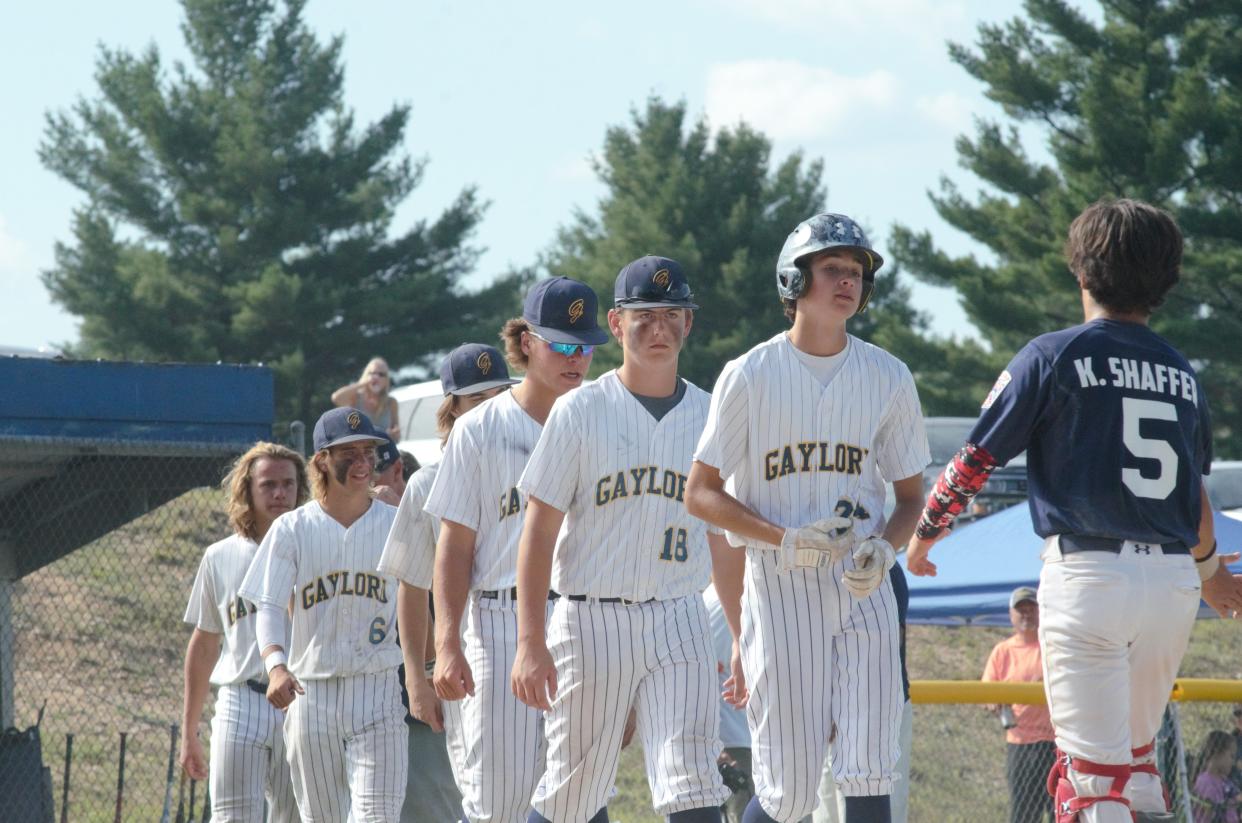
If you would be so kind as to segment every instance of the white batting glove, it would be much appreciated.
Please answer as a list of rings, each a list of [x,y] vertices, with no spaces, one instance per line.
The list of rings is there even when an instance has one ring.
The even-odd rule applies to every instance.
[[[880,585],[890,569],[896,561],[896,555],[891,545],[881,537],[870,537],[863,541],[853,555],[854,569],[843,572],[843,581],[855,598],[864,599],[873,593]]]
[[[824,567],[844,558],[854,546],[853,519],[841,517],[829,517],[803,527],[786,529],[780,547],[779,569],[783,571],[793,568]]]

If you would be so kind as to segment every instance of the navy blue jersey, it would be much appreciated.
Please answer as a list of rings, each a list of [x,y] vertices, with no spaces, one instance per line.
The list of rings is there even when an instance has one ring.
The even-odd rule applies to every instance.
[[[1192,367],[1174,347],[1143,324],[1096,320],[1036,338],[1016,355],[991,391],[968,441],[984,448],[1002,465],[1026,449],[1030,508],[1036,532],[1042,536],[1064,533],[1155,543],[1182,541],[1188,546],[1197,545],[1200,516],[1201,475],[1209,473],[1212,453],[1208,406]]]

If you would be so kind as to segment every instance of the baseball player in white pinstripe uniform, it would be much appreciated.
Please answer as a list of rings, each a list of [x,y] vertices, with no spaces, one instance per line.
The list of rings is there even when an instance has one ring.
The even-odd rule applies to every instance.
[[[290,781],[282,730],[283,716],[266,701],[266,676],[256,643],[255,606],[238,595],[242,580],[274,518],[304,502],[309,494],[305,468],[301,455],[275,443],[258,443],[237,459],[222,484],[229,496],[229,520],[236,533],[208,547],[198,569],[184,619],[195,627],[186,650],[181,765],[192,779],[208,779],[213,820],[246,823],[297,821],[297,810]],[[209,770],[197,731],[210,684],[218,687],[212,723]]]
[[[269,675],[268,697],[274,707],[287,710],[284,729],[294,791],[303,821],[396,822],[404,799],[407,769],[407,733],[397,673],[402,654],[395,638],[397,581],[378,572],[378,562],[397,509],[369,496],[377,443],[384,438],[361,411],[338,407],[321,416],[314,429],[315,454],[309,464],[314,500],[276,520],[264,539],[240,589],[243,596],[259,605],[257,637]]]
[[[406,486],[379,565],[380,571],[399,579],[398,616],[410,713],[418,722],[410,730],[410,771],[402,823],[419,823],[424,820],[460,820],[462,799],[455,774],[447,786],[442,784],[448,761],[442,709],[429,679],[434,665],[434,644],[428,642],[430,609],[428,595],[432,585],[436,543],[440,530],[440,521],[423,509],[438,471],[439,462],[420,468]],[[491,346],[472,343],[458,346],[445,357],[441,366],[441,383],[446,397],[436,415],[443,446],[457,418],[517,382],[509,377],[502,354]]]
[[[502,334],[511,366],[526,368],[522,384],[488,401],[456,420],[425,509],[441,521],[434,576],[436,615],[436,658],[434,682],[437,695],[445,701],[445,725],[463,796],[463,808],[470,823],[516,823],[525,819],[544,759],[543,724],[540,713],[521,704],[509,689],[509,675],[516,649],[515,596],[517,545],[526,506],[516,486],[555,398],[580,385],[589,367],[594,346],[606,342],[608,334],[598,327],[596,294],[586,285],[567,278],[551,278],[538,282],[525,297],[522,318],[508,321]],[[546,588],[538,594],[546,605],[550,596]]]
[[[752,733],[756,794],[743,818],[746,823],[797,820],[813,809],[830,732],[836,728],[831,767],[846,801],[846,823],[887,821],[902,702],[896,603],[887,572],[896,559],[892,545],[903,545],[912,532],[922,506],[922,470],[930,460],[915,384],[906,366],[889,354],[846,333],[846,320],[866,307],[881,260],[851,218],[823,213],[800,224],[785,242],[777,267],[778,290],[794,326],[726,365],[713,392],[711,412],[690,473],[686,501],[690,511],[726,531],[732,544],[746,546],[742,630],[733,668],[734,701],[741,702],[749,685],[748,720]],[[727,610],[725,579],[741,573],[740,555],[735,567],[717,570],[717,586]],[[885,480],[894,483],[897,505],[887,523],[884,516]]]
[[[582,823],[601,815],[615,777],[628,706],[635,705],[655,810],[676,823],[720,823],[720,806],[729,795],[718,772],[719,714],[706,609],[701,596],[712,571],[706,524],[687,513],[683,501],[686,475],[707,415],[709,395],[676,376],[679,354],[692,323],[692,293],[679,263],[649,255],[626,265],[617,277],[609,327],[624,349],[623,366],[557,401],[519,484],[529,505],[518,555],[518,652],[512,675],[513,692],[527,705],[547,711],[548,764],[534,796],[531,822]],[[545,631],[543,596],[550,586],[560,593]],[[719,551],[731,551],[720,534],[714,536]]]

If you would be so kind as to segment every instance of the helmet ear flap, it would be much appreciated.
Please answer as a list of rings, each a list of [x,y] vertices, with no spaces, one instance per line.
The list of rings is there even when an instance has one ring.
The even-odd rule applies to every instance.
[[[866,309],[870,299],[873,295],[875,286],[874,275],[869,276],[864,276],[862,283],[860,301],[857,309],[854,315],[862,314]]]
[[[807,285],[807,276],[800,265],[790,270],[783,271],[780,275],[779,290],[782,299],[796,300],[805,293]]]

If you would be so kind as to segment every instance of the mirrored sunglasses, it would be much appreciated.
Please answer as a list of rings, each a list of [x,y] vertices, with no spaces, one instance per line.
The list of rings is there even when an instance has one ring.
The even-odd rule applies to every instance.
[[[532,331],[528,331],[528,334],[546,343],[551,350],[566,357],[571,357],[580,352],[584,356],[592,354],[596,346],[583,344],[558,343],[552,342]]]

